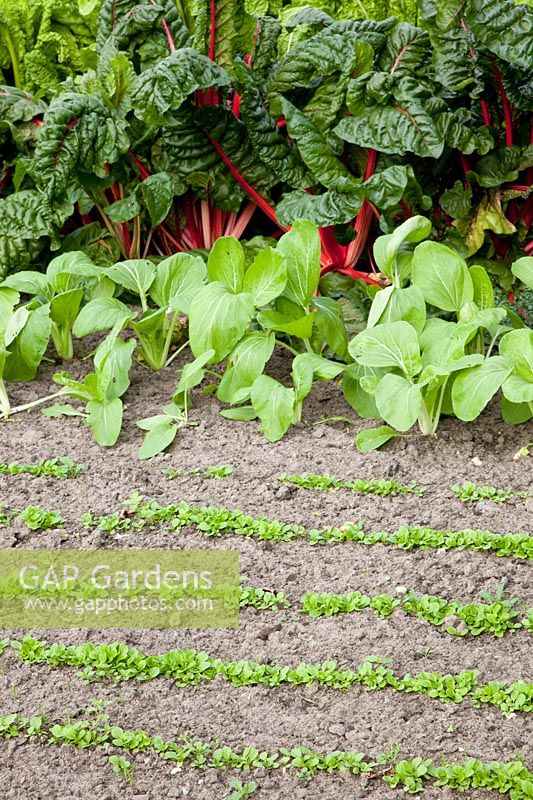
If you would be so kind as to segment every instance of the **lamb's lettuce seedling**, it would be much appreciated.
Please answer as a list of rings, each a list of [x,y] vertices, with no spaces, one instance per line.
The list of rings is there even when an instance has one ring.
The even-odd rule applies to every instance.
[[[97,267],[83,251],[73,251],[55,257],[49,264],[45,273],[27,270],[8,276],[2,284],[35,298],[36,306],[42,305],[50,317],[51,323],[50,333],[58,356],[63,360],[71,360],[73,355],[72,328],[84,299],[92,290],[98,294],[113,295],[113,284],[106,279],[101,268]]]
[[[186,253],[178,253],[156,264],[148,259],[137,259],[120,262],[103,270],[107,277],[124,290],[139,297],[142,312],[138,315],[118,299],[113,297],[95,299],[83,308],[74,325],[74,334],[79,337],[118,326],[132,328],[139,342],[142,360],[153,370],[161,370],[170,363],[179,351],[169,355],[174,335],[179,324],[180,314],[188,314],[193,300],[203,287],[207,276],[207,270],[202,257]]]
[[[413,216],[391,234],[377,239],[374,249],[376,264],[392,281],[392,285],[376,294],[371,307],[367,328],[356,336],[348,345],[355,364],[346,368],[345,397],[362,417],[373,419],[382,418],[388,425],[361,432],[356,439],[357,448],[365,451],[377,448],[393,437],[409,431],[417,422],[422,434],[435,435],[442,413],[453,413],[450,390],[458,373],[466,374],[484,362],[484,330],[495,339],[506,310],[483,306],[491,300],[484,291],[484,271],[479,266],[473,273],[459,255],[444,245],[432,242],[422,242],[412,251],[408,244],[419,242],[430,232],[429,220]],[[455,321],[429,315],[428,306],[455,317]]]

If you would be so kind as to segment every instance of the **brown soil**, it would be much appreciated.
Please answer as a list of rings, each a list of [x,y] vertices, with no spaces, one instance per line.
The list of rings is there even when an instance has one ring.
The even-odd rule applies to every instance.
[[[119,538],[85,530],[78,519],[86,509],[109,514],[134,490],[163,503],[185,500],[193,504],[218,505],[318,528],[364,519],[367,530],[395,530],[400,524],[422,524],[441,529],[484,528],[499,532],[532,532],[532,502],[463,504],[454,497],[450,486],[465,481],[533,491],[532,459],[512,460],[517,449],[533,437],[533,426],[511,429],[499,420],[497,407],[470,425],[444,419],[437,439],[401,439],[379,452],[361,455],[352,444],[356,431],[369,423],[359,421],[353,426],[320,422],[323,417],[350,413],[335,385],[318,385],[304,409],[304,420],[278,444],[267,444],[256,423],[234,423],[220,418],[218,401],[198,392],[194,414],[199,426],[181,431],[172,450],[145,464],[135,457],[142,437],[134,420],[156,413],[171,395],[176,381],[176,367],[158,376],[136,367],[128,394],[123,434],[116,447],[103,452],[79,419],[50,420],[35,411],[0,427],[0,461],[32,461],[62,455],[86,466],[86,473],[74,480],[0,476],[0,502],[13,509],[31,504],[60,509],[68,523],[62,530],[30,534],[20,522],[0,530],[0,548],[239,548],[243,583],[284,591],[294,601],[309,591],[397,593],[397,586],[465,601],[479,601],[480,591],[494,592],[505,577],[508,591],[527,607],[533,606],[533,584],[530,564],[493,555],[448,551],[409,552],[378,546],[367,548],[351,544],[314,548],[304,542],[269,544],[232,537],[207,540],[192,530],[128,534]],[[236,688],[218,680],[195,689],[177,689],[170,681],[158,680],[143,684],[83,684],[74,671],[27,666],[6,650],[0,661],[0,712],[44,713],[64,719],[97,697],[112,701],[107,710],[114,723],[170,737],[189,731],[206,740],[218,739],[237,749],[250,744],[262,750],[301,744],[319,750],[360,750],[370,757],[400,745],[402,758],[421,756],[459,761],[469,755],[488,760],[510,760],[518,754],[533,767],[533,740],[531,720],[525,713],[506,719],[495,709],[474,709],[468,702],[449,706],[427,697],[397,693],[298,688]],[[33,631],[32,636],[70,643],[122,641],[152,654],[183,646],[206,650],[211,656],[289,664],[334,660],[353,667],[368,655],[388,657],[397,673],[478,669],[482,680],[533,680],[533,659],[529,634],[456,638],[398,611],[385,621],[370,613],[315,620],[294,613],[244,611],[239,631]],[[187,769],[172,773],[172,765],[143,754],[130,757],[136,772],[131,789],[112,773],[104,751],[82,751],[14,740],[0,743],[0,781],[5,799],[155,800],[188,796],[197,800],[227,798],[229,774]],[[267,774],[259,770],[250,776],[259,783],[258,800],[284,798],[389,800],[398,794],[380,781],[363,782],[354,776],[322,775],[305,784],[292,772]],[[320,493],[279,485],[279,472],[324,472],[341,478],[390,477],[406,483],[415,480],[430,487],[423,497],[376,498],[344,492]],[[228,463],[236,469],[232,477],[220,480],[185,477],[170,481],[162,474],[165,467],[188,469]],[[50,366],[35,383],[10,387],[14,402],[23,402],[49,392]],[[426,798],[448,798],[451,792],[428,787]],[[82,375],[88,362],[77,362],[70,372]],[[471,792],[461,796],[480,799],[484,794]],[[24,636],[24,631],[7,631],[7,635]]]

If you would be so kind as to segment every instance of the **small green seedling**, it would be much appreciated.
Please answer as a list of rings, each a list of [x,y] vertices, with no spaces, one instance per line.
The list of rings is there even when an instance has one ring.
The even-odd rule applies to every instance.
[[[454,485],[452,490],[457,498],[463,502],[476,502],[482,500],[488,500],[500,504],[506,502],[510,497],[525,498],[529,497],[528,492],[515,490],[509,487],[505,489],[499,489],[489,486],[476,486],[473,482],[467,481],[462,486]]]
[[[518,597],[505,598],[505,594],[510,580],[505,576],[495,589],[494,595],[486,591],[481,591],[480,596],[486,603],[500,603],[508,608],[515,606],[518,601]]]
[[[345,480],[336,479],[328,475],[320,475],[312,473],[306,473],[299,475],[288,475],[284,473],[277,476],[281,483],[289,482],[301,488],[323,491],[334,490],[343,488],[351,490],[355,493],[370,494],[381,496],[395,496],[399,494],[409,494],[422,495],[427,487],[417,485],[414,481],[410,485],[405,485],[393,480],[389,480],[372,478],[368,480],[363,479]]]
[[[126,782],[129,786],[133,786],[133,767],[130,761],[121,756],[111,755],[108,760],[115,774]]]
[[[252,781],[248,782],[244,784],[239,780],[235,778],[232,778],[229,783],[229,788],[233,790],[229,796],[228,800],[244,800],[252,795],[258,788],[258,784]]]
[[[59,511],[43,509],[37,506],[29,506],[18,514],[18,518],[22,520],[30,530],[34,531],[41,530],[47,530],[57,528],[64,525],[64,519]]]
[[[201,477],[209,479],[222,479],[230,476],[234,473],[234,469],[228,465],[221,465],[217,466],[210,466],[206,468],[195,468],[186,473],[185,473],[179,468],[175,469],[171,468],[164,470],[164,473],[168,479],[173,479],[187,475],[193,477]]]
[[[521,458],[526,457],[530,455],[530,450],[533,449],[533,442],[529,442],[529,443],[520,448],[514,455],[512,459],[517,460]]]
[[[38,464],[29,464],[17,462],[4,463],[0,463],[0,474],[11,475],[17,475],[26,474],[37,477],[68,478],[79,476],[86,468],[82,465],[73,463],[69,458],[63,457],[59,457],[40,461]]]

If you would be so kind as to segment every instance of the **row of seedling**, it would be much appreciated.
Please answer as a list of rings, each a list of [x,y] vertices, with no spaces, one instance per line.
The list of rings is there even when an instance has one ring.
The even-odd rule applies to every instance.
[[[84,527],[112,534],[153,530],[165,524],[173,533],[189,527],[206,537],[219,537],[227,535],[241,536],[262,541],[288,542],[294,540],[302,540],[312,545],[352,543],[368,546],[382,544],[407,550],[418,549],[469,550],[479,552],[490,552],[502,556],[529,560],[533,558],[533,537],[526,533],[514,533],[500,534],[485,530],[467,529],[456,531],[442,531],[423,526],[402,525],[394,532],[364,531],[362,523],[347,523],[339,527],[332,526],[322,529],[308,529],[303,526],[249,515],[222,507],[194,507],[183,501],[163,506],[154,500],[146,500],[134,492],[124,503],[124,508],[107,515],[96,515],[90,512],[83,514],[80,520]],[[63,527],[65,521],[59,511],[30,506],[18,512],[10,512],[0,504],[0,525],[8,525],[15,515],[34,531]]]
[[[389,667],[389,659],[369,656],[354,669],[339,667],[335,661],[320,663],[301,663],[296,666],[238,660],[224,660],[212,657],[208,653],[191,649],[176,649],[161,654],[149,655],[124,643],[68,645],[43,641],[28,637],[23,640],[4,641],[3,645],[16,651],[22,661],[32,664],[44,664],[51,668],[76,668],[80,678],[86,681],[110,680],[116,683],[133,680],[145,682],[160,678],[170,679],[179,687],[197,686],[214,680],[219,676],[235,687],[264,686],[270,687],[315,685],[341,691],[359,687],[367,691],[389,690],[426,695],[447,704],[452,703],[459,704],[468,699],[475,708],[487,705],[497,708],[506,716],[514,712],[533,712],[533,683],[518,680],[511,683],[498,681],[480,682],[477,671],[463,670],[455,675],[423,671],[414,675],[408,674],[400,677]]]
[[[43,716],[25,717],[14,712],[0,718],[0,738],[35,740],[51,745],[67,745],[78,748],[102,749],[108,753],[111,747],[115,752],[128,754],[143,753],[156,755],[165,761],[197,769],[238,770],[296,770],[301,778],[310,780],[318,773],[347,773],[368,778],[380,778],[391,788],[400,788],[411,794],[419,793],[428,784],[438,788],[448,787],[462,791],[481,789],[509,796],[510,800],[530,800],[533,796],[533,775],[520,760],[486,763],[469,757],[462,762],[449,762],[444,758],[433,761],[419,756],[411,759],[399,759],[397,753],[386,753],[370,758],[358,751],[345,751],[317,752],[303,746],[284,746],[272,751],[262,750],[249,746],[237,751],[218,742],[212,743],[188,735],[169,741],[140,729],[130,730],[112,724],[101,709],[90,715],[94,709],[88,708],[87,718],[64,722],[47,719]]]
[[[281,473],[278,477],[278,482],[291,484],[300,488],[327,491],[345,489],[365,495],[369,494],[383,497],[410,494],[421,497],[429,487],[413,482],[404,485],[398,481],[378,478],[343,480],[331,476],[312,473],[292,474]],[[40,461],[36,465],[17,462],[0,463],[0,474],[15,475],[25,474],[38,477],[67,478],[78,477],[85,469],[83,465],[76,464],[66,457],[60,457]],[[455,485],[451,488],[455,496],[463,502],[472,502],[487,500],[501,504],[512,498],[528,499],[530,492],[510,488],[501,489],[490,486],[479,486],[468,480],[460,485]],[[235,472],[232,466],[223,464],[189,469],[175,468],[165,468],[164,473],[168,479],[195,477],[209,479],[223,479],[232,476]]]

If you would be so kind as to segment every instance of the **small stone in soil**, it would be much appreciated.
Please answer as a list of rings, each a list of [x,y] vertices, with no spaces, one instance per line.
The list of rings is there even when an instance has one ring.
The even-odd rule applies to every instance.
[[[284,484],[275,493],[277,498],[281,499],[285,499],[289,498],[293,495],[297,488],[292,484]]]
[[[326,432],[326,430],[325,426],[319,426],[313,431],[312,436],[313,438],[318,439],[323,438]]]
[[[328,727],[328,732],[337,736],[344,736],[346,731],[345,726],[341,724],[333,724]]]

